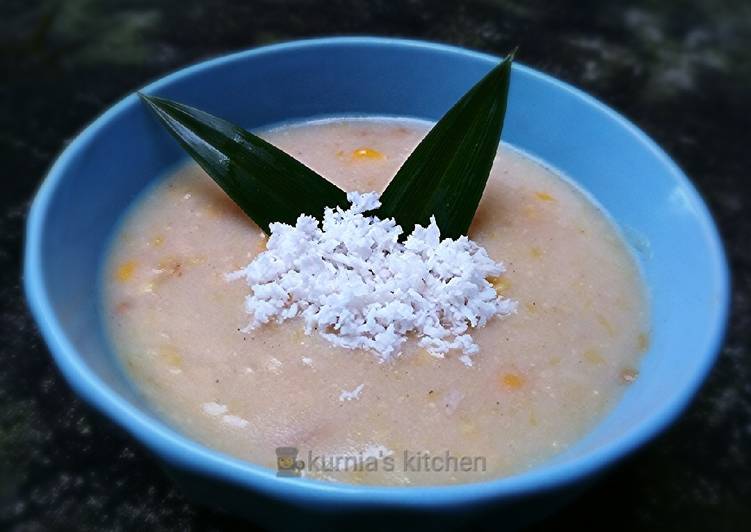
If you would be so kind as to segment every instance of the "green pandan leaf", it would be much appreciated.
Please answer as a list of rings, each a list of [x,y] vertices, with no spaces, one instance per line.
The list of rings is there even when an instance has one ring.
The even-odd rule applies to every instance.
[[[325,207],[347,206],[346,193],[294,158],[255,135],[234,124],[191,107],[167,99],[138,94],[155,113],[161,122],[180,144],[246,214],[265,232],[269,234],[269,225],[274,222],[294,224],[300,213],[322,218]]]
[[[480,201],[498,146],[505,116],[513,52],[463,96],[431,130],[406,161],[381,196],[382,206],[376,213],[382,218],[394,217],[408,235],[416,224],[426,225],[433,214],[444,237],[457,237],[467,232]],[[229,122],[188,106],[167,99],[139,94],[180,144],[224,190],[235,203],[267,233],[272,222],[294,223],[300,214],[306,214],[321,218],[326,207],[347,206],[346,193],[301,163],[264,140]]]
[[[376,213],[382,218],[394,217],[408,235],[416,224],[426,225],[433,214],[443,237],[455,238],[467,233],[483,193],[499,143],[506,110],[513,52],[493,69],[454,105],[435,125],[402,166],[381,196],[382,206]]]

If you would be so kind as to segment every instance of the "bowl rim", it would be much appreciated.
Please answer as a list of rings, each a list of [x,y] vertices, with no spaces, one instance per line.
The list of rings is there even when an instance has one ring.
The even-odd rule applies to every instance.
[[[730,276],[722,241],[710,212],[694,185],[662,149],[642,131],[621,115],[598,100],[565,82],[516,62],[512,67],[575,98],[605,114],[619,127],[624,128],[672,174],[690,200],[710,248],[714,280],[718,288],[718,311],[707,325],[709,342],[698,355],[701,360],[686,386],[671,396],[641,423],[616,439],[582,456],[560,463],[546,464],[515,475],[474,483],[450,485],[404,487],[359,485],[277,477],[273,470],[234,458],[198,443],[137,408],[113,391],[90,370],[66,336],[56,316],[47,292],[40,258],[43,230],[50,205],[69,165],[112,119],[138,101],[134,91],[109,108],[77,135],[52,165],[37,192],[28,216],[24,252],[23,283],[31,312],[58,367],[77,394],[111,419],[171,466],[208,476],[275,497],[306,504],[333,502],[364,506],[421,507],[445,507],[527,495],[560,487],[591,476],[632,452],[662,431],[685,409],[712,367],[723,342],[729,312]],[[151,82],[140,89],[147,92],[156,90],[215,66],[267,54],[307,49],[360,46],[420,49],[495,63],[499,59],[492,55],[446,44],[410,39],[356,36],[352,37],[328,37],[298,40],[243,50],[190,65]]]

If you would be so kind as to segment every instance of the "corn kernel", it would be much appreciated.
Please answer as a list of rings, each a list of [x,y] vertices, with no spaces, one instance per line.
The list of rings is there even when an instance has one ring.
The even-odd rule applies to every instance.
[[[508,278],[501,276],[499,277],[491,276],[486,279],[495,289],[499,295],[510,288],[511,284]]]
[[[222,212],[221,206],[213,203],[209,203],[204,207],[203,214],[209,219],[214,219],[219,218]]]
[[[602,364],[606,361],[602,356],[597,350],[593,349],[589,349],[583,352],[583,356],[587,361],[593,364],[598,365]]]
[[[640,352],[644,352],[648,350],[649,346],[649,337],[646,333],[642,333],[638,335],[637,342],[638,348]]]
[[[306,336],[303,328],[296,328],[292,333],[292,337],[293,341],[300,343],[300,342],[304,342]]]
[[[157,265],[159,271],[155,271],[155,273],[161,273],[178,277],[182,276],[183,272],[183,267],[182,260],[176,257],[170,256],[164,258],[159,261]]]
[[[596,318],[602,327],[606,329],[606,330],[610,336],[614,336],[615,334],[615,330],[609,320],[602,315],[601,314],[597,314]]]
[[[545,192],[536,192],[535,194],[538,199],[542,201],[551,202],[552,202],[556,201],[555,197]]]
[[[415,366],[424,366],[433,362],[436,360],[436,357],[430,354],[427,350],[423,349],[419,349],[414,355],[415,356],[411,357]]]
[[[624,368],[621,372],[621,380],[626,383],[631,383],[635,381],[639,374],[638,370],[631,368]]]
[[[115,274],[116,279],[121,282],[125,282],[131,279],[135,271],[136,267],[136,262],[131,260],[124,262],[117,267]]]
[[[366,472],[364,469],[360,470],[357,469],[351,473],[351,477],[352,483],[357,484],[361,484],[365,483],[366,479]]]
[[[372,159],[370,160],[381,159],[385,157],[380,151],[365,147],[354,150],[352,154],[354,159]]]
[[[538,217],[538,210],[535,206],[530,204],[526,204],[523,208],[524,213],[525,217],[529,220],[536,220]]]
[[[160,357],[170,366],[175,367],[179,367],[182,363],[182,357],[174,346],[161,346],[158,352]]]
[[[505,373],[500,376],[500,382],[503,387],[512,390],[518,390],[523,386],[524,382],[524,378],[516,373]]]
[[[467,419],[460,419],[460,430],[464,436],[470,436],[477,433],[477,427],[475,423]]]

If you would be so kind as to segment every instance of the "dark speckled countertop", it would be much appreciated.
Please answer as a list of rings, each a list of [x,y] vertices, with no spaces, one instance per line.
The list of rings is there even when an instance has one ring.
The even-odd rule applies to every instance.
[[[746,0],[540,2],[536,1],[474,0],[458,1],[312,0],[170,0],[166,2],[74,0],[4,0],[0,5],[0,159],[3,168],[0,203],[0,530],[246,530],[249,525],[189,503],[145,452],[108,421],[80,402],[59,376],[26,309],[19,280],[23,226],[30,199],[52,160],[82,127],[118,99],[147,81],[187,64],[233,50],[300,37],[337,34],[374,34],[416,37],[456,44],[500,54],[520,44],[519,60],[581,87],[619,110],[654,137],[692,177],[717,216],[734,272],[733,315],[725,348],[707,383],[682,419],[665,434],[612,471],[569,507],[537,526],[538,530],[564,530],[571,526],[615,530],[750,530],[751,520],[751,221],[745,211],[751,207],[751,147],[751,4]]]

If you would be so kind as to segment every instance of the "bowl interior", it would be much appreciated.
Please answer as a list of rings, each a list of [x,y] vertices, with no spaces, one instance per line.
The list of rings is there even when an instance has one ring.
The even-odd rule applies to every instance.
[[[651,346],[640,367],[641,375],[619,404],[589,436],[542,468],[560,464],[582,464],[589,456],[616,457],[653,434],[675,416],[691,396],[711,364],[721,338],[727,303],[727,273],[721,246],[705,206],[681,172],[650,140],[619,116],[578,91],[518,64],[513,73],[504,139],[563,172],[596,198],[633,242],[650,292],[652,320]],[[77,391],[114,416],[151,447],[165,434],[181,438],[152,418],[149,427],[125,417],[110,405],[117,400],[150,417],[149,410],[121,373],[103,332],[97,281],[106,244],[120,216],[142,189],[185,156],[133,94],[110,110],[76,140],[54,166],[35,203],[30,220],[27,247],[26,280],[30,303],[58,363]],[[408,116],[435,120],[492,66],[494,58],[449,47],[400,41],[341,39],[275,47],[233,55],[181,71],[146,88],[147,92],[173,98],[252,128],[280,122],[328,115],[367,114]],[[157,425],[162,436],[148,433]]]

